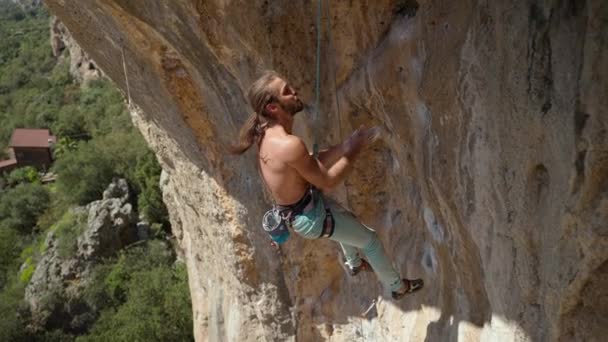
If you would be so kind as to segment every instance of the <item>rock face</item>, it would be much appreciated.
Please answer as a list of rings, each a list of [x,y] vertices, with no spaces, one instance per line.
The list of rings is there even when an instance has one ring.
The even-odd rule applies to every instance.
[[[128,185],[126,179],[117,179],[104,191],[102,200],[93,202],[87,206],[89,214],[88,219],[87,228],[78,239],[78,256],[85,260],[90,260],[102,257],[107,257],[113,255],[125,246],[137,240],[137,216],[130,202],[130,195]]]
[[[74,40],[68,30],[56,17],[52,17],[50,25],[51,39],[51,45],[54,57],[62,57],[62,53],[66,48],[69,53],[70,69],[70,73],[77,83],[85,84],[92,80],[97,79],[103,75],[100,69],[96,66],[94,62],[80,47]]]
[[[102,200],[92,202],[85,207],[74,209],[73,216],[86,218],[85,227],[76,242],[60,241],[55,231],[49,233],[45,242],[45,251],[34,272],[25,292],[25,299],[29,305],[35,327],[58,328],[70,331],[81,331],[96,318],[91,311],[80,298],[79,294],[83,284],[86,282],[92,268],[101,257],[111,256],[137,239],[136,214],[132,208],[128,186],[125,179],[116,179],[104,192]],[[74,243],[77,247],[72,255],[62,255],[59,244]],[[77,223],[82,219],[76,219]]]
[[[323,24],[326,29],[331,18],[331,48],[327,29],[323,30],[321,116],[315,126],[308,113],[301,114],[296,129],[310,143],[313,131],[321,144],[336,143],[360,123],[384,127],[383,140],[368,150],[342,190],[335,194],[377,232],[402,275],[424,277],[426,290],[397,303],[391,301],[372,274],[348,279],[338,261],[338,246],[328,241],[308,241],[295,237],[278,257],[269,247],[259,223],[265,204],[252,153],[240,158],[225,155],[225,147],[234,140],[249,111],[243,93],[262,69],[276,69],[299,87],[301,96],[312,101],[315,72],[315,3],[263,1],[90,1],[85,7],[75,0],[46,0],[48,7],[65,23],[77,42],[126,93],[128,78],[134,120],[158,156],[164,170],[163,189],[175,234],[188,267],[196,334],[198,341],[302,340],[495,341],[598,340],[607,333],[608,243],[608,61],[608,3],[600,0],[578,1],[457,2],[393,0],[371,1],[333,1],[323,14]],[[333,77],[335,70],[340,112],[335,106]],[[122,71],[122,50],[128,72]]]

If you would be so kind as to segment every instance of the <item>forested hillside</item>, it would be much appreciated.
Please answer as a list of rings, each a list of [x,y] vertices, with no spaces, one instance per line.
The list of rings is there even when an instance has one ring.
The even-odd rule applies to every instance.
[[[54,150],[55,161],[50,171],[56,174],[56,183],[42,184],[40,174],[32,167],[20,168],[0,176],[0,341],[101,341],[116,340],[179,341],[192,340],[192,315],[185,266],[176,260],[167,214],[159,187],[161,169],[139,132],[133,127],[122,96],[107,79],[95,80],[82,85],[75,82],[69,72],[69,55],[53,56],[49,40],[49,15],[44,8],[24,9],[12,3],[0,0],[0,158],[7,158],[6,148],[14,128],[49,128],[58,140]],[[116,179],[124,179],[129,187],[120,208],[128,208],[134,221],[123,229],[138,236],[119,249],[110,253],[95,250],[95,257],[86,260],[72,278],[63,278],[52,284],[32,284],[36,274],[47,274],[41,268],[42,259],[66,269],[65,263],[79,264],[87,232],[91,229],[95,217],[94,207],[117,199],[103,191]],[[40,298],[35,307],[33,299],[26,300],[28,290],[31,298]]]

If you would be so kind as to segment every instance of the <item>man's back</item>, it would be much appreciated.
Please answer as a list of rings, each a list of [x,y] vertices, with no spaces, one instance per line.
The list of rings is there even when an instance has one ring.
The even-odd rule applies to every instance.
[[[275,126],[267,129],[265,134],[259,146],[258,160],[262,176],[276,202],[279,204],[287,205],[295,203],[304,195],[309,183],[292,167],[288,163],[294,152],[292,146],[295,139],[300,140],[295,136],[287,134],[281,126]]]

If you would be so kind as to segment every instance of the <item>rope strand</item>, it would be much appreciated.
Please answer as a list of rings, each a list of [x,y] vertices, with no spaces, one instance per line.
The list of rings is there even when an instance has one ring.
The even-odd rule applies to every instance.
[[[121,51],[122,59],[123,69],[127,91],[127,103],[129,107],[131,104],[131,99],[129,83],[127,72],[126,62],[125,61],[124,47],[121,43]]]
[[[331,62],[331,67],[332,71],[331,73],[333,84],[335,101],[336,105],[338,123],[339,127],[339,133],[340,141],[343,141],[344,137],[344,133],[342,127],[342,118],[340,106],[340,101],[338,93],[336,72],[337,74],[336,50],[333,44],[332,37],[331,14],[331,10],[329,5],[325,6],[328,26],[327,33],[328,31],[328,48],[331,52],[330,56]],[[346,204],[348,209],[351,209],[350,204],[349,197],[349,191],[348,187],[345,182]]]
[[[331,14],[329,6],[326,6],[326,12],[328,24],[328,37],[329,41],[328,44],[331,49],[332,53],[332,70],[333,70],[332,74],[333,78],[334,92],[339,122],[340,135],[341,141],[342,139],[341,116],[340,102],[337,90],[336,72],[337,68],[336,57],[336,51],[333,45],[332,39]]]
[[[320,65],[321,57],[321,32],[322,28],[321,24],[322,8],[322,0],[318,0],[317,13],[317,20],[316,24],[317,32],[317,40],[316,63],[316,70],[315,93],[315,112],[313,118],[313,156],[316,158],[318,155],[318,144],[317,139],[318,121],[320,110],[320,85],[321,63]]]

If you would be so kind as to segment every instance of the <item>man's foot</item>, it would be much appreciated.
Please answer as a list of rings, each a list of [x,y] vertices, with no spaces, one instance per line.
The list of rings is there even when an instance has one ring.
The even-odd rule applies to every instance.
[[[361,271],[365,271],[369,272],[372,271],[371,265],[364,259],[361,259],[361,263],[359,266],[352,268],[348,265],[347,266],[348,272],[350,276],[354,276],[358,275]]]
[[[400,290],[392,292],[392,297],[394,300],[398,300],[402,298],[406,295],[413,292],[420,290],[424,285],[424,283],[422,279],[418,279],[410,280],[404,278],[403,280],[404,284],[403,288]]]

